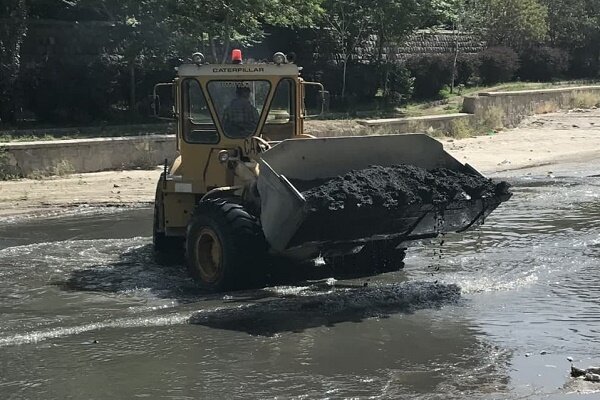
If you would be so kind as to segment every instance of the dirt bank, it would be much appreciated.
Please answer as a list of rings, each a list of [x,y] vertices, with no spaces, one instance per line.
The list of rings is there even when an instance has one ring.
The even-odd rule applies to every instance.
[[[76,174],[64,177],[55,177],[38,180],[27,179],[0,182],[0,219],[10,216],[25,216],[53,214],[63,209],[81,206],[138,206],[145,203],[150,204],[154,201],[154,193],[161,168],[150,171],[139,170],[129,171],[113,171],[83,174]]]
[[[493,135],[460,140],[442,140],[446,149],[461,161],[468,163],[486,174],[501,171],[518,169],[532,166],[573,161],[584,162],[593,158],[597,158],[600,153],[600,110],[588,110],[549,114],[530,118],[523,122],[518,129],[504,131]],[[152,171],[122,171],[82,174],[39,180],[0,181],[0,218],[8,216],[42,214],[80,205],[99,205],[136,206],[140,204],[152,204],[156,183],[161,171],[157,169]],[[353,129],[352,122],[331,121],[330,130],[345,126],[349,129]],[[319,121],[319,126],[312,126],[313,130],[327,125],[328,121]]]
[[[530,117],[523,121],[518,128],[504,131],[495,134],[460,140],[442,140],[445,149],[462,162],[468,163],[487,175],[494,172],[520,169],[533,166],[569,162],[585,162],[592,159],[597,159],[600,152],[600,109],[594,110],[575,110]]]

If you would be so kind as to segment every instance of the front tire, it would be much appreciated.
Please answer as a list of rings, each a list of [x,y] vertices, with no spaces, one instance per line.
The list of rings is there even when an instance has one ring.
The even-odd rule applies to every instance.
[[[205,290],[214,292],[244,289],[255,286],[263,278],[259,268],[263,265],[266,246],[261,227],[256,219],[247,212],[241,205],[222,199],[207,199],[198,205],[188,225],[186,240],[186,260],[189,272]]]

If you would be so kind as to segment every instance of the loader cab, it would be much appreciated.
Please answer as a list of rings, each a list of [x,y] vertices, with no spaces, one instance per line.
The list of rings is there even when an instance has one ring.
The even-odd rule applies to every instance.
[[[304,105],[305,86],[312,83],[305,82],[300,75],[301,68],[287,61],[283,53],[276,53],[273,62],[238,64],[207,64],[201,54],[197,53],[193,56],[194,63],[181,65],[174,83],[175,93],[175,115],[177,119],[178,148],[180,157],[174,166],[177,174],[188,177],[201,193],[216,187],[232,185],[231,176],[227,176],[227,171],[220,167],[217,158],[220,151],[229,150],[236,152],[243,158],[254,159],[257,153],[257,144],[262,141],[275,143],[303,135]]]
[[[181,79],[181,145],[192,144],[215,144],[244,139],[254,136],[261,137],[268,141],[277,141],[291,138],[301,132],[301,114],[297,90],[299,78],[291,76],[271,77],[241,77],[236,79],[230,76],[218,76],[202,77],[198,76]]]
[[[199,201],[213,191],[237,189],[229,195],[240,197],[249,180],[255,180],[258,168],[258,161],[264,151],[288,139],[303,137],[303,121],[307,117],[304,106],[305,88],[309,84],[324,92],[322,85],[303,81],[300,75],[301,68],[287,60],[283,53],[276,53],[272,62],[248,63],[240,62],[241,53],[235,51],[234,64],[208,64],[201,53],[194,53],[192,61],[177,68],[177,76],[172,83],[156,85],[154,94],[155,110],[169,109],[170,116],[176,120],[177,156],[167,164],[157,186],[155,206],[155,238],[163,234],[166,238],[183,237],[190,218]],[[161,100],[160,94],[171,94],[173,101]]]

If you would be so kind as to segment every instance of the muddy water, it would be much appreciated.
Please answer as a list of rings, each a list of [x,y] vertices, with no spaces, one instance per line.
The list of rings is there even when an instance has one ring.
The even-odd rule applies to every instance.
[[[580,367],[600,363],[600,178],[587,178],[600,172],[600,167],[566,166],[549,176],[546,168],[501,175],[515,183],[515,195],[477,231],[410,249],[405,270],[368,279],[342,280],[325,279],[225,295],[206,295],[199,291],[176,260],[155,260],[150,249],[150,210],[99,212],[73,217],[0,223],[0,398],[208,398],[415,398],[419,399],[478,398],[600,398],[600,387],[568,379],[569,355]]]

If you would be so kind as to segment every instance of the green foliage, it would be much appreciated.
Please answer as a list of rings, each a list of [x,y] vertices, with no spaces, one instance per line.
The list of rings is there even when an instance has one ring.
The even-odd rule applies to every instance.
[[[264,34],[263,25],[294,27],[311,26],[324,10],[320,7],[323,0],[309,0],[298,2],[291,0],[170,0],[173,4],[169,18],[183,36],[187,32],[193,32],[194,39],[200,40],[208,56],[212,58],[212,62],[225,62],[233,45],[240,46],[247,46],[262,39]]]
[[[404,38],[415,29],[421,26],[431,16],[431,12],[435,9],[433,0],[420,1],[418,0],[373,0],[371,3],[371,14],[370,18],[372,22],[371,27],[372,32],[377,35],[378,43],[377,50],[375,56],[377,62],[383,62],[383,49],[391,43]]]
[[[452,96],[451,89],[449,86],[446,85],[445,84],[439,92],[437,97],[444,100],[448,99]]]
[[[469,22],[472,27],[479,30],[489,44],[493,46],[501,45],[515,48],[519,48],[529,43],[537,43],[546,39],[548,32],[548,9],[537,0],[486,0],[473,3],[473,13]]]
[[[459,139],[471,137],[477,135],[477,130],[474,128],[469,119],[465,118],[456,118],[451,122],[450,129],[448,135],[454,138]]]
[[[77,62],[67,58],[50,58],[47,63],[40,65],[35,68],[24,70],[22,76],[22,84],[24,88],[24,101],[28,108],[35,110],[39,119],[50,122],[62,122],[67,121],[78,124],[91,122],[95,120],[108,118],[112,105],[116,99],[125,97],[119,95],[119,77],[121,73],[117,65],[111,64],[110,60],[100,59],[91,61],[87,63]]]
[[[396,63],[384,63],[379,66],[379,82],[386,105],[391,106],[398,106],[411,100],[414,92],[414,86],[415,80],[408,69],[404,65]]]
[[[480,60],[479,69],[479,74],[484,84],[492,84],[504,82],[507,82],[514,78],[515,74],[519,67],[519,61],[518,56],[515,51],[507,47],[493,47],[487,49],[479,55]]]
[[[598,29],[600,6],[596,0],[539,0],[548,10],[549,38],[552,44],[566,48],[573,47],[579,47],[586,44]]]
[[[472,80],[477,74],[479,66],[479,59],[477,55],[467,54],[458,54],[457,60],[455,82],[456,85],[466,85],[470,84]]]
[[[453,66],[451,58],[447,56],[437,55],[425,55],[408,59],[407,64],[408,68],[415,79],[414,88],[414,96],[420,99],[433,98],[437,96],[444,86],[450,85],[452,77]]]
[[[14,86],[19,74],[21,62],[21,48],[27,32],[27,22],[28,14],[25,0],[15,0],[7,2],[3,1],[0,5],[0,16],[7,17],[3,19],[0,25],[0,120],[5,121],[10,121],[14,120],[14,114],[16,106],[14,92]]]
[[[548,81],[563,76],[569,67],[569,56],[567,52],[563,50],[545,46],[527,48],[521,55],[521,67],[519,71],[520,78],[524,80],[535,81]]]

